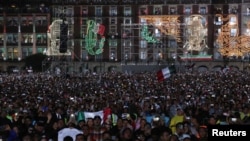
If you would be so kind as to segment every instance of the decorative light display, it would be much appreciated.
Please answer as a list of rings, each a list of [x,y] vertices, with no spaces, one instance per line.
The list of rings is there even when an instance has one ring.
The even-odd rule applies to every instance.
[[[243,56],[248,53],[250,52],[250,47],[249,45],[250,41],[250,37],[248,34],[239,36],[238,20],[236,16],[234,15],[229,15],[225,17],[223,15],[219,14],[217,14],[216,17],[219,17],[223,23],[220,29],[220,32],[217,39],[217,43],[219,44],[219,52],[224,56]],[[250,29],[250,27],[247,28]]]
[[[157,41],[157,39],[152,36],[150,36],[150,34],[148,30],[148,26],[147,25],[143,25],[142,28],[141,34],[142,36],[147,42],[152,43],[156,43]]]
[[[138,17],[144,19],[148,22],[146,23],[148,23],[159,29],[163,34],[171,36],[175,38],[176,42],[181,42],[181,38],[180,33],[181,33],[180,28],[180,23],[179,16],[173,15],[145,15],[143,16]]]
[[[87,23],[87,33],[85,39],[85,43],[86,43],[85,45],[86,49],[90,55],[94,55],[101,54],[103,52],[103,48],[105,40],[105,37],[103,35],[105,30],[105,26],[97,23],[96,22],[92,20],[88,20]],[[98,35],[101,35],[101,38],[99,42],[98,41]],[[97,46],[98,44],[98,48]]]
[[[193,15],[186,18],[185,32],[186,42],[185,42],[183,47],[187,50],[190,51],[188,50],[202,51],[206,48],[208,48],[207,44],[206,43],[207,32],[206,21],[203,16],[199,15]]]

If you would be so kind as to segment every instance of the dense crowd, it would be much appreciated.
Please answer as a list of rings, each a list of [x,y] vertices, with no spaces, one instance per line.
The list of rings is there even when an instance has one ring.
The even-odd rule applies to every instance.
[[[213,72],[195,72],[177,73],[162,82],[158,82],[155,72],[146,72],[131,74],[116,72],[108,72],[99,74],[93,73],[89,73],[78,76],[61,76],[43,73],[21,74],[1,74],[0,79],[0,108],[1,113],[0,120],[0,135],[3,141],[108,141],[206,141],[208,136],[207,130],[207,126],[218,124],[250,124],[250,77],[247,72],[235,71],[232,70],[225,73],[217,71]],[[91,112],[95,113],[97,111],[109,111],[109,115],[105,118],[99,115],[95,115],[87,118],[80,118],[79,114],[83,112]]]

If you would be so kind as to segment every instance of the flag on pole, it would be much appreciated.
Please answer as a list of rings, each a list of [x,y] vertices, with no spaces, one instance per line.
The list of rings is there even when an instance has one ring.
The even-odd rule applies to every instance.
[[[159,82],[160,82],[168,78],[174,73],[176,73],[175,66],[169,66],[171,67],[167,67],[162,69],[157,72],[157,78]]]

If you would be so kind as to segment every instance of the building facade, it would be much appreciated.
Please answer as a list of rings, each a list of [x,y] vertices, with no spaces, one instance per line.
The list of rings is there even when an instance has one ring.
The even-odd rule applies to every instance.
[[[247,46],[250,33],[250,0],[54,0],[51,2],[48,0],[24,0],[22,3],[12,0],[3,4],[0,12],[0,58],[3,60],[20,60],[32,54],[45,52],[49,50],[54,46],[55,51],[59,48],[60,42],[54,45],[48,35],[49,32],[54,32],[58,34],[57,30],[50,31],[51,24],[55,21],[65,18],[68,24],[68,54],[52,53],[48,54],[56,60],[61,58],[61,56],[66,56],[70,61],[91,62],[97,62],[96,67],[102,67],[101,62],[106,62],[113,63],[120,66],[135,65],[168,65],[172,63],[182,64],[186,65],[196,61],[219,61],[224,60],[225,56],[233,61],[249,59],[249,55],[250,47]],[[88,21],[94,21],[94,25],[103,25],[105,30],[103,35],[88,36],[88,30],[89,28]],[[106,38],[101,53],[91,54],[86,44],[94,39],[91,37],[95,38],[92,50],[97,51],[102,43],[102,38]],[[77,67],[77,71],[81,70]]]

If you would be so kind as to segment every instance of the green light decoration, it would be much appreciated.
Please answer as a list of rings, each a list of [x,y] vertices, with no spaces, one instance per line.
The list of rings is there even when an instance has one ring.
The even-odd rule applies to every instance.
[[[87,32],[85,40],[85,45],[86,49],[90,55],[94,55],[101,54],[103,52],[103,48],[105,40],[105,37],[103,35],[104,30],[104,26],[101,26],[94,21],[92,20],[88,20],[87,23]],[[102,35],[100,42],[98,43],[98,34]],[[98,48],[95,48],[97,45],[98,44]],[[102,33],[101,33],[100,31],[102,31]]]
[[[141,34],[143,38],[144,39],[148,42],[150,43],[154,43],[158,42],[157,39],[152,36],[151,37],[148,30],[148,26],[144,25],[143,25],[142,29]]]

